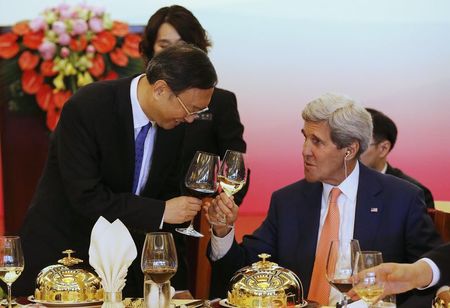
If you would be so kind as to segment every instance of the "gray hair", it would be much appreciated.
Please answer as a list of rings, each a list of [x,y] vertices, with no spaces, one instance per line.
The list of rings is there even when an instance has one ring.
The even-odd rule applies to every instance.
[[[363,107],[354,102],[353,100],[345,96],[328,93],[308,103],[302,113],[302,118],[306,121],[318,122],[327,121],[331,131],[331,139],[336,146],[340,149],[351,145],[356,140],[359,144],[359,150],[356,156],[357,157],[367,149],[372,136],[373,125],[370,113]]]

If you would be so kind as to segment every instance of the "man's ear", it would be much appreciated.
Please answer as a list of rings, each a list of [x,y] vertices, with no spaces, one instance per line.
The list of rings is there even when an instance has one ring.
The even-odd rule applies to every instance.
[[[170,88],[169,88],[167,83],[163,80],[157,80],[153,85],[153,95],[155,99],[159,99],[169,94],[170,92]]]
[[[392,146],[391,142],[387,140],[383,140],[385,141],[381,141],[377,146],[379,154],[379,156],[383,158],[387,157],[387,156],[391,150]]]

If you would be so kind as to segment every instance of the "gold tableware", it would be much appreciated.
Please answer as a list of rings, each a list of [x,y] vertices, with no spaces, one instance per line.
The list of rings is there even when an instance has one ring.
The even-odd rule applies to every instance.
[[[262,260],[239,270],[235,273],[230,281],[227,297],[227,303],[239,307],[285,307],[289,306],[304,307],[308,305],[304,299],[303,288],[300,280],[296,274],[289,270],[279,266],[275,263],[265,260],[271,256],[265,253],[258,255]]]

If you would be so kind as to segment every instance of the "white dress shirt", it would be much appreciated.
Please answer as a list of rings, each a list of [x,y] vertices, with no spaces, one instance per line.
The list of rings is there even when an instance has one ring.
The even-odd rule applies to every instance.
[[[151,166],[152,161],[154,141],[157,128],[154,121],[151,121],[152,125],[148,132],[144,142],[143,158],[136,193],[139,196],[146,184]],[[134,136],[135,140],[143,126],[147,125],[150,121],[143,111],[139,103],[137,93],[137,89],[140,78],[145,78],[145,74],[136,77],[132,80],[130,88],[130,94],[132,110],[134,129]]]
[[[359,162],[357,162],[354,169],[351,173],[341,184],[337,186],[342,192],[338,198],[337,202],[340,215],[339,238],[340,240],[353,238],[357,193],[359,181]],[[222,238],[215,236],[213,231],[211,237],[211,252],[210,256],[213,261],[215,261],[223,257],[231,247],[234,239],[234,229],[232,229],[226,236]],[[321,204],[319,229],[317,237],[319,239],[328,210],[328,200],[330,191],[334,186],[324,183],[323,184],[323,188]],[[341,300],[341,294],[333,288],[331,288],[330,295],[330,303],[333,304]]]

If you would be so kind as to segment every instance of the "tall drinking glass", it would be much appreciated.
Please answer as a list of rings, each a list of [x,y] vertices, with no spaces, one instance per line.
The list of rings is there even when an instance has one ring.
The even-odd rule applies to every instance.
[[[360,248],[358,240],[352,239],[347,240],[335,240],[331,242],[326,265],[326,276],[329,284],[341,293],[343,297],[342,304],[346,308],[348,302],[347,293],[352,287],[353,264],[357,253],[360,252]]]
[[[245,184],[247,179],[247,169],[245,161],[245,157],[244,153],[239,152],[230,150],[227,150],[222,161],[219,172],[218,178],[220,186],[225,193],[229,196],[233,195],[240,191]],[[221,217],[220,220],[210,220],[210,223],[214,225],[227,225],[226,217]]]
[[[15,282],[22,272],[24,268],[24,259],[22,250],[21,246],[20,237],[16,236],[0,236],[0,279],[7,284],[8,292],[8,307],[11,308],[12,304],[11,295],[11,287],[14,281]]]
[[[156,232],[152,233],[148,233],[146,236],[141,259],[141,268],[144,274],[144,301],[145,307],[154,307],[165,308],[170,306],[170,285],[167,289],[167,283],[176,273],[178,265],[176,249],[172,234],[169,232]],[[152,296],[152,287],[156,284],[158,288],[157,304],[153,302],[154,298]],[[163,291],[163,285],[166,286]]]
[[[358,296],[362,299],[371,307],[380,297],[383,293],[384,289],[384,282],[376,276],[376,272],[372,269],[383,262],[382,257],[382,253],[378,251],[361,251],[363,252],[357,253],[355,261],[353,270],[354,274],[353,281],[353,285],[354,289]]]
[[[197,151],[190,165],[185,178],[185,186],[187,190],[187,194],[200,199],[212,196],[216,193],[218,186],[217,178],[219,166],[219,156],[214,154],[198,151]],[[204,237],[201,233],[195,230],[193,224],[193,218],[187,228],[176,228],[176,231],[183,234],[196,237]]]

